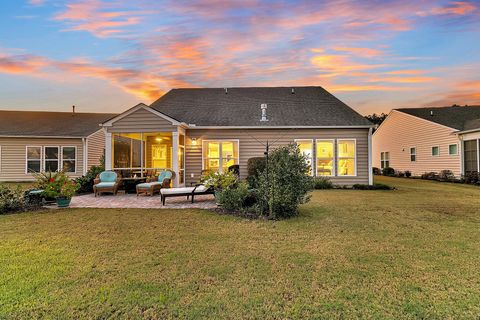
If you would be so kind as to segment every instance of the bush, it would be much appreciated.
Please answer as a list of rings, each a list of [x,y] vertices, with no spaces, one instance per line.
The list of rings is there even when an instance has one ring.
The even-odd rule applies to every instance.
[[[251,187],[257,187],[256,184],[257,183],[259,174],[263,172],[265,170],[266,166],[266,158],[264,157],[255,157],[248,159],[247,166],[247,180]]]
[[[246,200],[249,195],[248,184],[245,182],[239,182],[234,186],[224,189],[218,192],[217,196],[217,200],[221,205],[224,209],[232,211],[244,210],[247,206]]]
[[[4,214],[10,212],[21,211],[25,208],[22,189],[18,185],[16,188],[10,187],[6,185],[0,184],[0,214]]]
[[[435,172],[425,172],[425,173],[421,175],[421,179],[430,180],[438,180],[439,178],[438,174]]]
[[[291,145],[279,147],[269,153],[268,164],[268,175],[266,170],[262,170],[257,180],[259,201],[259,211],[270,218],[284,218],[293,216],[297,214],[299,205],[308,201],[310,197],[308,194],[313,188],[314,184],[309,172],[310,168],[307,163],[306,158],[299,150],[297,144],[289,144]]]
[[[373,167],[372,169],[372,173],[375,175],[381,175],[381,170],[378,168],[377,167]]]
[[[232,171],[228,171],[221,173],[215,171],[211,171],[202,178],[202,182],[204,183],[206,187],[210,188],[214,188],[216,190],[224,190],[234,186],[238,180],[238,176]]]
[[[439,179],[443,181],[453,181],[455,180],[455,176],[451,170],[441,170],[439,174]]]
[[[326,177],[316,177],[314,180],[314,189],[332,189],[334,186],[330,179]]]
[[[412,175],[411,171],[407,170],[405,172],[405,177],[410,178]]]
[[[385,176],[394,176],[395,174],[395,170],[393,168],[389,167],[386,167],[382,169],[382,174]]]
[[[79,184],[79,188],[76,193],[92,193],[93,189],[94,181],[99,174],[105,170],[104,165],[99,165],[101,166],[93,166],[87,171],[85,175],[76,179],[75,178],[75,182]]]
[[[379,183],[373,185],[361,184],[355,184],[351,187],[356,190],[392,190],[393,188],[387,185]]]
[[[472,171],[474,172],[469,172],[465,174],[462,178],[462,182],[468,184],[480,184],[480,175],[478,172]]]
[[[405,177],[405,173],[401,171],[397,171],[396,174],[397,177]]]

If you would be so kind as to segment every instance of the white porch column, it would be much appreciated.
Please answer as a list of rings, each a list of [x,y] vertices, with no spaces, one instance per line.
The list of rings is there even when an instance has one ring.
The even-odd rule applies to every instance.
[[[112,170],[112,134],[110,133],[105,129],[105,170]]]
[[[173,187],[178,187],[179,185],[179,163],[178,159],[179,147],[179,133],[177,132],[172,132],[172,150],[172,170],[175,172],[176,176],[173,182]]]

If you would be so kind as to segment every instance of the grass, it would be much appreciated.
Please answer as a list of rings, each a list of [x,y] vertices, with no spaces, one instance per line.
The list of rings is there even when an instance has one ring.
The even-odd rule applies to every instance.
[[[0,318],[266,318],[369,318],[414,319],[477,318],[480,314],[480,187],[426,181],[379,177],[377,182],[394,185],[398,190],[389,191],[327,190],[315,191],[310,203],[303,206],[299,217],[284,221],[251,221],[200,210],[61,210],[0,216]]]

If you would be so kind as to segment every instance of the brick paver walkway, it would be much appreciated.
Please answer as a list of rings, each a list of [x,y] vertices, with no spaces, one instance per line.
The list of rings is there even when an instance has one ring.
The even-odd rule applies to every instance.
[[[195,202],[192,204],[190,200],[186,201],[186,197],[173,197],[167,198],[165,206],[162,206],[161,197],[157,195],[152,197],[148,196],[137,196],[134,194],[124,194],[120,193],[115,196],[108,194],[101,195],[96,197],[92,194],[77,196],[73,197],[71,202],[70,207],[75,208],[147,208],[170,209],[189,209],[193,208],[206,209],[212,209],[217,207],[213,195],[203,195],[195,197]]]

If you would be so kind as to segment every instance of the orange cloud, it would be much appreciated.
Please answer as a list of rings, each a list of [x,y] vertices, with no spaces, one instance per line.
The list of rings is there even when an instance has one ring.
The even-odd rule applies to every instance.
[[[354,47],[333,47],[333,50],[338,51],[347,52],[351,54],[354,54],[358,56],[370,58],[377,57],[385,55],[386,54],[382,51],[377,49],[368,48]]]
[[[476,10],[478,8],[470,2],[460,1],[456,1],[458,2],[453,2],[450,6],[434,8],[432,9],[431,13],[435,15],[464,15],[469,14]]]
[[[42,58],[30,55],[23,55],[21,56],[17,56],[14,58],[7,56],[0,56],[0,72],[7,73],[15,74],[30,73],[38,72],[42,67],[46,66],[46,60]]]

